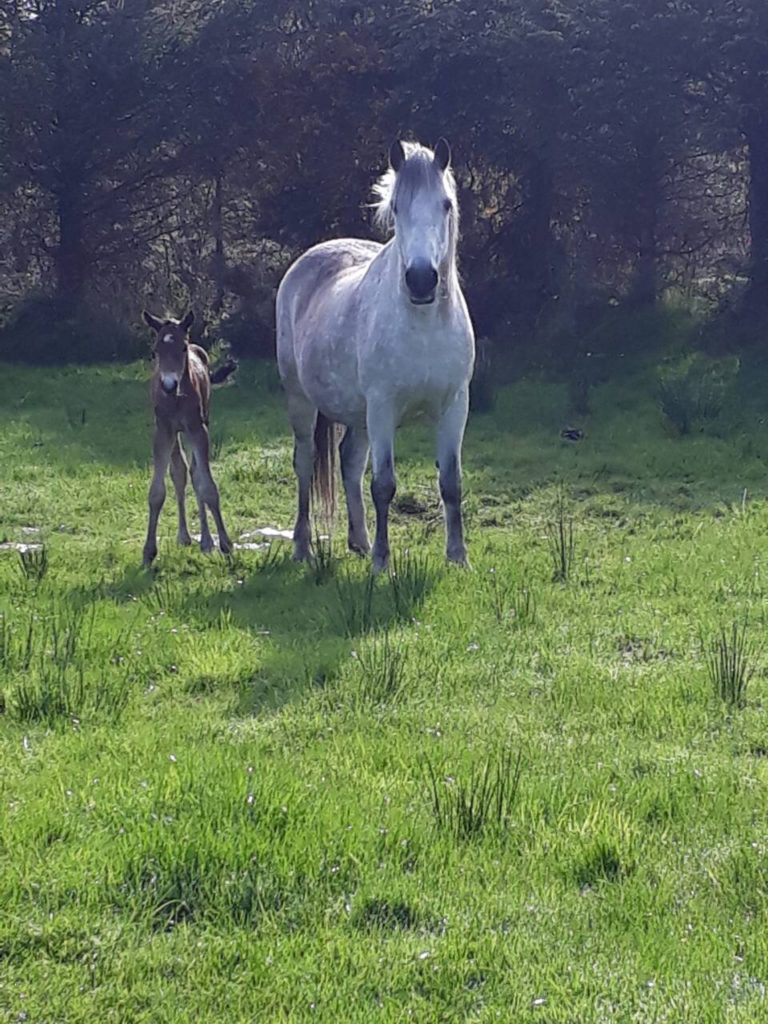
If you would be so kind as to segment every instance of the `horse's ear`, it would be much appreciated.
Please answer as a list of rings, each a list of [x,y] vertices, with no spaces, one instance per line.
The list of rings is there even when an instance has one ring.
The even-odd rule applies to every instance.
[[[163,325],[163,321],[153,315],[146,310],[144,310],[142,315],[146,324],[152,329],[159,332]]]
[[[399,139],[392,143],[389,152],[389,163],[393,170],[397,173],[402,166],[405,160],[405,152],[402,144]]]
[[[440,138],[435,149],[434,158],[435,163],[441,171],[445,171],[450,164],[451,156],[450,146],[445,138]]]
[[[180,321],[180,326],[185,332],[188,331],[194,321],[194,314],[191,309],[185,316],[181,322]]]

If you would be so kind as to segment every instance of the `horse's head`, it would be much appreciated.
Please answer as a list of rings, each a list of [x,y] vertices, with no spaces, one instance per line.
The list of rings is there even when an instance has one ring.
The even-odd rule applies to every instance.
[[[143,317],[148,326],[156,333],[154,351],[157,358],[157,370],[161,388],[167,394],[175,394],[186,370],[188,350],[188,331],[195,317],[191,310],[181,321],[170,319],[161,319],[144,310]]]
[[[434,302],[441,276],[448,271],[455,247],[456,209],[456,192],[450,168],[450,149],[446,140],[440,139],[434,152],[419,146],[406,148],[397,140],[390,148],[389,159],[394,178],[388,205],[390,218],[395,228],[395,239],[399,249],[404,270],[404,283],[410,301],[415,305],[427,305]]]

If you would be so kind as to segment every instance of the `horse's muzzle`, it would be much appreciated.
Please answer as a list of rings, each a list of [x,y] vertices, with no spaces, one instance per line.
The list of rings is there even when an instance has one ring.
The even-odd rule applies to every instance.
[[[416,305],[425,305],[434,302],[439,278],[436,269],[427,263],[415,262],[405,271],[405,281],[409,294],[410,301]]]
[[[164,393],[170,395],[176,393],[177,389],[178,389],[179,379],[176,374],[161,374],[160,379],[160,384]]]

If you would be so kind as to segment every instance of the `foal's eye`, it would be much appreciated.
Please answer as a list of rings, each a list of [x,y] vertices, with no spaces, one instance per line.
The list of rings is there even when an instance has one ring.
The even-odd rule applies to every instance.
[[[451,198],[446,198],[443,202],[443,206],[446,213],[450,213],[453,208],[453,204]]]
[[[394,203],[392,206],[392,215],[396,217],[398,212],[396,203],[395,205]]]

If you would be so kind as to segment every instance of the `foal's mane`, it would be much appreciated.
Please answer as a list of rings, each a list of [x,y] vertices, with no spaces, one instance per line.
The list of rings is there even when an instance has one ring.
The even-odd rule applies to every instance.
[[[455,180],[450,166],[442,173],[434,162],[434,154],[430,149],[414,142],[402,142],[406,158],[398,173],[390,166],[372,188],[376,200],[372,205],[375,211],[374,220],[376,226],[389,233],[394,227],[394,215],[393,211],[397,197],[413,193],[422,187],[428,186],[441,176],[449,197],[453,202],[452,218],[454,229],[458,226],[458,212]]]

